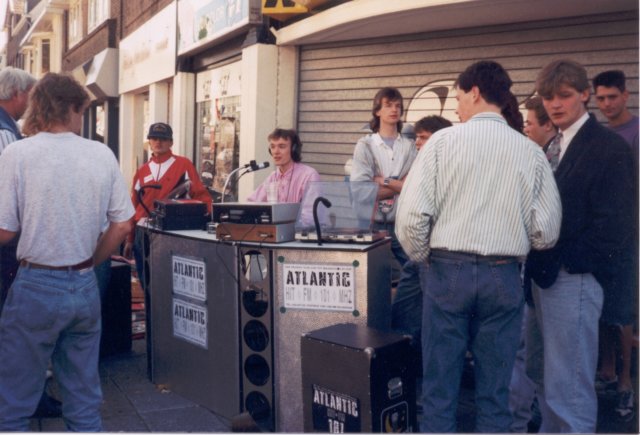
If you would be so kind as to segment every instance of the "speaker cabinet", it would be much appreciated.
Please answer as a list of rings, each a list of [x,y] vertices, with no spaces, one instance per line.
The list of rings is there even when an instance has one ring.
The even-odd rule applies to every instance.
[[[102,333],[100,351],[100,356],[106,356],[130,351],[132,344],[132,337],[131,324],[132,320],[131,309],[131,269],[129,264],[116,262],[112,262],[109,283],[102,306]]]
[[[334,325],[305,334],[301,339],[301,355],[304,432],[328,432],[332,433],[355,432],[416,432],[416,405],[415,376],[410,364],[414,356],[409,337],[380,331],[366,326],[346,323]]]
[[[281,432],[291,432],[298,433],[303,431],[302,386],[300,337],[306,333],[340,323],[351,323],[373,327],[382,330],[390,329],[391,318],[390,271],[389,255],[390,241],[384,240],[369,245],[333,244],[325,246],[305,244],[303,249],[278,249],[274,251],[274,263],[276,267],[274,297],[275,366],[276,431]],[[316,296],[323,298],[327,290],[338,298],[345,295],[340,291],[335,292],[336,284],[331,288],[331,281],[322,282],[319,272],[317,283],[312,282],[311,273],[331,270],[335,273],[338,269],[349,273],[353,291],[347,295],[353,304],[345,309],[338,310],[326,304],[327,299],[314,299],[317,305],[303,307],[295,303],[290,303],[291,289],[300,290],[310,289]],[[318,361],[321,365],[328,360],[325,356],[319,356]],[[300,286],[296,286],[297,277],[301,278]],[[304,283],[306,270],[308,282]]]
[[[262,430],[271,431],[275,430],[274,404],[273,323],[273,299],[272,254],[271,250],[241,247],[239,256],[240,316],[241,353],[241,394],[243,411],[248,412]]]
[[[152,266],[152,281],[150,310],[153,317],[151,338],[152,342],[153,381],[225,418],[231,418],[241,412],[239,341],[238,272],[237,247],[189,238],[167,233],[151,232],[152,246],[150,261]]]

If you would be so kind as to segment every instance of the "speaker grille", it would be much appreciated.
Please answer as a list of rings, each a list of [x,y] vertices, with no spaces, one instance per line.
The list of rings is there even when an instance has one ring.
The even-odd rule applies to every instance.
[[[241,388],[244,408],[260,426],[272,431],[275,429],[274,402],[273,349],[272,341],[273,333],[273,324],[272,255],[271,250],[247,248],[241,247],[239,261],[240,307],[240,314],[242,381]]]

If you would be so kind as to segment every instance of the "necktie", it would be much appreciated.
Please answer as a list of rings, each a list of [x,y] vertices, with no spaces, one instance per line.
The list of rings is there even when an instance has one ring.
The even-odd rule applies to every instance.
[[[560,153],[561,149],[562,133],[558,133],[551,141],[547,150],[546,155],[549,162],[553,171],[557,169],[559,162]]]

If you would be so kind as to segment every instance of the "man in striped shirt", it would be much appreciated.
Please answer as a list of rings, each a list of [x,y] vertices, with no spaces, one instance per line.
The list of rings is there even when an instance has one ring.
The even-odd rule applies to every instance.
[[[540,249],[552,247],[558,238],[561,218],[560,199],[549,163],[539,146],[508,126],[503,116],[511,97],[511,80],[501,65],[492,61],[482,61],[469,66],[457,79],[457,113],[463,123],[435,132],[412,166],[399,199],[396,227],[398,238],[410,258],[421,263],[424,300],[422,341],[423,359],[423,432],[456,432],[456,412],[460,381],[467,348],[473,352],[476,387],[476,432],[508,432],[512,420],[508,405],[508,388],[520,336],[523,300],[518,262],[534,247]]]

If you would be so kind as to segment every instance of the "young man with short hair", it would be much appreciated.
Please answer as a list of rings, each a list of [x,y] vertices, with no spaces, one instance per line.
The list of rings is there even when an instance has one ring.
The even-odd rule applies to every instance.
[[[143,267],[143,244],[136,232],[135,226],[140,219],[147,217],[147,210],[155,210],[154,200],[166,198],[174,189],[178,189],[182,186],[187,186],[188,197],[204,202],[211,213],[212,199],[208,192],[191,161],[185,157],[174,155],[171,149],[173,145],[173,132],[170,125],[162,122],[158,122],[150,125],[147,137],[151,154],[150,160],[141,166],[135,173],[132,184],[131,199],[135,209],[135,214],[133,219],[134,227],[128,236],[124,247],[124,257],[129,258],[134,257],[140,282],[146,292],[146,279]],[[159,186],[159,188],[146,188],[149,186]]]
[[[595,432],[597,416],[597,398],[594,384],[598,357],[598,323],[602,312],[618,306],[611,301],[622,300],[632,303],[627,288],[618,284],[631,264],[627,247],[636,242],[631,235],[634,226],[632,204],[633,163],[629,148],[622,138],[599,124],[585,109],[590,96],[590,87],[585,68],[573,60],[560,59],[547,64],[537,76],[536,87],[551,120],[559,129],[558,139],[550,144],[547,154],[552,164],[562,203],[562,223],[559,240],[553,249],[530,252],[525,269],[533,279],[533,294],[537,319],[541,329],[544,355],[544,374],[534,379],[544,397],[541,432]]]
[[[292,129],[277,128],[268,136],[269,146],[269,152],[277,169],[246,199],[251,202],[267,202],[267,188],[272,182],[277,182],[277,202],[302,202],[306,186],[310,182],[320,181],[320,176],[315,169],[302,163],[302,143],[296,131]]]
[[[599,109],[609,122],[609,127],[615,132],[619,134],[629,143],[636,158],[638,158],[639,132],[639,118],[631,113],[627,106],[629,96],[629,92],[626,88],[626,79],[624,73],[618,70],[612,70],[599,73],[593,80],[593,86],[595,93],[595,98]]]
[[[418,152],[434,133],[440,129],[452,126],[452,123],[444,117],[437,115],[431,115],[423,117],[414,124],[415,145]]]
[[[601,358],[596,387],[601,393],[607,393],[609,389],[615,388],[617,396],[616,414],[622,419],[628,421],[633,418],[634,394],[631,372],[631,359],[633,344],[633,318],[637,316],[632,315],[621,318],[615,318],[604,316],[601,320]],[[596,102],[601,112],[607,119],[609,128],[623,137],[629,145],[634,156],[636,178],[638,174],[638,151],[639,117],[631,114],[627,107],[629,93],[626,87],[624,72],[617,70],[610,70],[598,74],[593,80]],[[638,256],[636,243],[634,251],[635,259],[629,282],[632,287],[632,292],[637,298],[638,288]],[[618,377],[616,373],[616,356],[618,355],[616,343],[619,342],[620,354],[622,362]],[[634,185],[637,187],[637,177]],[[637,300],[632,304],[637,306]],[[635,240],[639,239],[636,234]]]
[[[527,110],[527,114],[525,122],[524,131],[525,135],[535,142],[546,151],[547,148],[550,142],[557,134],[557,128],[551,121],[544,107],[542,100],[539,96],[535,96],[525,101],[525,107]]]

